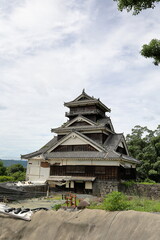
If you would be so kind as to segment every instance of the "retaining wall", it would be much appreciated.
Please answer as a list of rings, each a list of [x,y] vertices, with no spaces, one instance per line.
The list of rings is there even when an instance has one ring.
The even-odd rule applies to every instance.
[[[125,186],[127,185],[122,183],[120,185],[119,183],[118,191],[120,191],[128,195],[135,195],[141,197],[147,197],[153,199],[159,199],[160,197],[160,184],[152,184],[146,185],[148,184],[142,184],[136,183],[129,186]]]
[[[119,182],[115,181],[98,180],[97,180],[95,180],[94,184],[93,182],[93,187],[92,194],[98,196],[103,196],[113,191],[118,191],[118,188]]]

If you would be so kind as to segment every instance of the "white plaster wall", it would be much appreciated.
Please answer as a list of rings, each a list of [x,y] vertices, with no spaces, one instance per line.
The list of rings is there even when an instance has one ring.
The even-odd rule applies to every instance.
[[[88,165],[93,166],[91,165],[98,166],[119,166],[119,162],[117,161],[102,161],[96,160],[98,161],[94,160],[96,161],[90,160],[80,160],[82,161],[76,160],[69,160],[66,165]]]
[[[49,178],[50,172],[50,167],[46,168],[42,168],[41,166],[40,171],[40,179],[45,180]]]
[[[70,188],[74,188],[74,181],[71,181],[70,186]]]
[[[92,189],[92,182],[85,182],[85,189]]]
[[[84,160],[86,159],[78,160],[70,160],[63,159],[59,160],[51,160],[49,161],[51,165],[54,164],[59,164],[60,166],[65,165],[88,165],[93,166],[91,165],[100,166],[98,165],[103,166],[119,166],[120,164],[120,162],[119,161],[115,161],[99,160]]]
[[[78,136],[72,137],[71,135],[71,137],[62,143],[61,145],[80,145],[87,144],[85,141],[77,137]]]
[[[28,160],[27,169],[26,180],[33,181],[40,181],[40,161],[41,163],[40,159],[30,159]]]
[[[50,167],[46,168],[44,168],[40,166],[41,164],[41,160],[39,159],[30,159],[28,160],[27,169],[26,180],[33,181],[44,181],[49,177],[50,173]]]
[[[66,182],[66,188],[69,188],[70,184],[69,182]]]

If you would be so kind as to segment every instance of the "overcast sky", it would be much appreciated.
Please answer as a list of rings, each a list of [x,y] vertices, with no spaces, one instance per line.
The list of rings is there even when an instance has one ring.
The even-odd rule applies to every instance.
[[[135,17],[130,13],[117,11],[116,2],[103,0],[6,0],[0,0],[0,159],[19,159],[21,154],[26,154],[37,150],[54,136],[49,130],[59,126],[68,120],[64,116],[67,110],[62,103],[72,100],[81,94],[83,87],[88,95],[98,98],[113,111],[110,115],[116,132],[130,133],[132,128],[136,125],[147,126],[151,129],[155,129],[160,123],[160,79],[159,75],[160,67],[154,66],[151,59],[146,59],[139,54],[142,45],[149,42],[153,38],[160,38],[160,4],[153,10],[147,10]]]

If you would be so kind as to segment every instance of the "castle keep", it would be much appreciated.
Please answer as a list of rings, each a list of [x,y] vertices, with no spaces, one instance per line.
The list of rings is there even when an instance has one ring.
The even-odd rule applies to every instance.
[[[136,170],[135,170],[138,160],[131,157],[129,155],[125,139],[122,133],[115,133],[111,120],[106,114],[112,111],[99,100],[86,94],[84,90],[83,90],[82,94],[72,101],[63,104],[70,109],[64,114],[69,120],[61,126],[50,130],[57,135],[44,146],[35,152],[21,156],[22,159],[28,159],[27,172],[26,180],[33,181],[33,182],[44,181],[48,183],[52,187],[66,189],[69,191],[91,193],[99,195],[118,189],[117,188],[119,181],[123,179],[135,179],[136,175]]]

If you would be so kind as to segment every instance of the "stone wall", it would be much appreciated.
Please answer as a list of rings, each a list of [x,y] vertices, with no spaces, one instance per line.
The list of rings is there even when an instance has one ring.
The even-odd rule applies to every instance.
[[[98,180],[96,179],[94,183],[93,182],[93,187],[92,194],[98,196],[103,196],[113,191],[118,191],[118,187],[119,183],[118,181],[114,181]]]
[[[133,195],[141,197],[147,197],[153,199],[159,199],[160,197],[160,184],[152,184],[146,185],[148,184],[143,184],[135,183],[137,184],[132,184],[129,186],[128,186],[125,184],[121,183],[120,185],[119,183],[118,191],[120,191],[128,195]]]
[[[109,193],[113,191],[119,191],[124,193],[128,195],[142,197],[146,197],[152,199],[160,199],[160,184],[145,184],[135,183],[131,184],[128,186],[127,184],[118,182],[119,181],[113,181],[99,180],[95,180],[94,184],[93,182],[93,187],[92,194],[98,196],[104,196]]]

